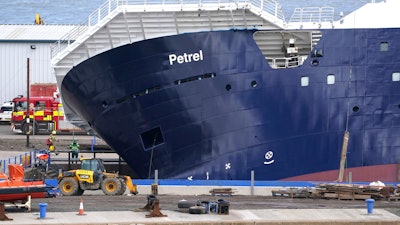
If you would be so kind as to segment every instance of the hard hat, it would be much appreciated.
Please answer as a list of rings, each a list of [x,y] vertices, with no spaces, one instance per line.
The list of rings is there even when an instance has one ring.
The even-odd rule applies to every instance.
[[[55,135],[56,133],[56,131],[52,131],[52,134]]]

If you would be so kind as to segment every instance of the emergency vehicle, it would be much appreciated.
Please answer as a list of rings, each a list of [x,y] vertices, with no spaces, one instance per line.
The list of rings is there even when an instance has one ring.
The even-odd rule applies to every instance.
[[[64,120],[62,105],[59,100],[51,96],[29,97],[29,104],[27,102],[27,98],[20,96],[13,99],[14,107],[11,118],[11,126],[14,131],[19,132],[33,134],[40,132],[44,132],[48,133],[54,130],[58,130],[60,121]],[[27,108],[29,106],[29,120],[27,117]]]

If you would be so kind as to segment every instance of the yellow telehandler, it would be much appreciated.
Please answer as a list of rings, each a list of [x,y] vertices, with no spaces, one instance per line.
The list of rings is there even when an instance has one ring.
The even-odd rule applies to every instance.
[[[137,185],[132,183],[132,180],[130,176],[119,175],[118,173],[110,173],[106,172],[102,159],[95,158],[87,159],[84,158],[80,160],[81,162],[81,169],[65,171],[61,172],[58,176],[58,187],[62,195],[69,196],[78,195],[82,195],[85,190],[101,190],[107,195],[121,195],[125,193],[127,186],[130,192],[130,193],[136,195],[137,193]]]

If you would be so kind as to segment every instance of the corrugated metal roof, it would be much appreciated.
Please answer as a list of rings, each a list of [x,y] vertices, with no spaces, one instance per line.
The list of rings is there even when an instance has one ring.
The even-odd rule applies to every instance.
[[[76,26],[74,25],[0,25],[0,41],[27,41],[25,40],[34,41],[52,41],[60,39],[72,29]]]

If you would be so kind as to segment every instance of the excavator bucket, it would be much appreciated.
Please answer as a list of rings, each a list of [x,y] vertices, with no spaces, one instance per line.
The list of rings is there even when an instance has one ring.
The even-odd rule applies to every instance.
[[[125,177],[125,181],[128,189],[129,189],[130,193],[135,195],[138,194],[137,187],[137,186],[135,183],[134,185],[130,176],[123,176]]]

